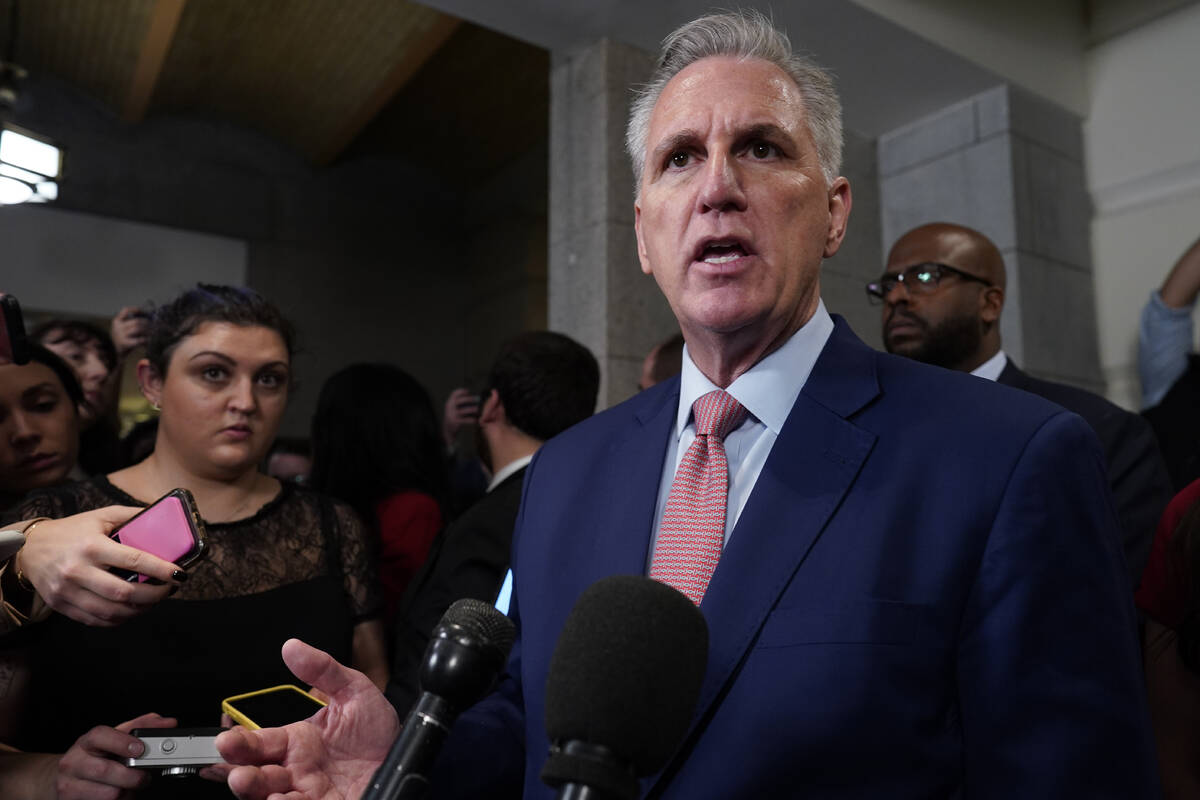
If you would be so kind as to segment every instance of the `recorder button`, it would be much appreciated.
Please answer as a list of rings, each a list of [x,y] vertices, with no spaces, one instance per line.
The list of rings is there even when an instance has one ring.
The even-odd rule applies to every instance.
[[[174,751],[176,747],[176,744],[173,739],[168,739],[163,740],[161,744],[161,748],[164,753],[169,753]]]

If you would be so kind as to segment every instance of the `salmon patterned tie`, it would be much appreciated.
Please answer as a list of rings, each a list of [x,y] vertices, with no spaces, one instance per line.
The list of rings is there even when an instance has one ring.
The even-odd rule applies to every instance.
[[[649,577],[674,587],[699,606],[723,549],[729,479],[728,466],[722,439],[745,420],[748,411],[727,393],[718,389],[704,395],[693,403],[696,437],[682,458],[672,483],[660,528]]]

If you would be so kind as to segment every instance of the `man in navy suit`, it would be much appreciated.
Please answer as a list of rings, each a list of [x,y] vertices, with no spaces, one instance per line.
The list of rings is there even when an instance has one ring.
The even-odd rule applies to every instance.
[[[1034,396],[873,351],[824,310],[819,291],[819,265],[840,248],[851,204],[850,185],[839,175],[840,107],[828,76],[802,58],[759,14],[705,16],[675,32],[631,116],[628,141],[640,184],[635,206],[640,263],[667,296],[687,341],[682,374],[551,439],[529,466],[514,545],[513,612],[520,633],[501,689],[459,719],[432,789],[438,797],[552,797],[537,777],[549,745],[543,725],[545,680],[552,651],[569,609],[586,586],[605,575],[652,572],[674,531],[665,511],[677,469],[697,435],[691,403],[712,391],[725,390],[749,413],[724,439],[729,478],[721,553],[699,603],[711,634],[707,670],[692,726],[666,769],[642,784],[650,797],[971,798],[1155,797],[1158,793],[1136,641],[1136,626],[1099,446],[1082,420]],[[228,781],[243,798],[293,790],[321,798],[357,796],[386,751],[396,724],[365,680],[311,648],[290,641],[283,653],[296,674],[330,692],[333,711],[321,722],[272,731],[223,734],[218,746],[238,767]]]
[[[995,244],[980,232],[958,224],[939,222],[922,225],[905,233],[892,246],[882,278],[866,286],[869,299],[882,304],[883,342],[888,351],[927,363],[968,373],[1039,395],[1081,416],[1093,428],[1101,443],[1118,518],[1131,587],[1136,588],[1149,555],[1151,541],[1163,511],[1173,495],[1170,479],[1151,427],[1145,420],[1084,389],[1037,378],[1019,369],[1002,348],[999,322],[1005,300],[1006,272],[1003,257]]]

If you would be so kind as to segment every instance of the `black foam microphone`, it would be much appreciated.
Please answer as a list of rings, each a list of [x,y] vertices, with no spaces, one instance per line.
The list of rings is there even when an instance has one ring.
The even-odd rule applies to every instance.
[[[419,676],[422,693],[409,713],[386,759],[375,773],[361,800],[413,800],[424,796],[428,788],[430,770],[458,714],[478,701],[491,689],[505,664],[514,639],[514,626],[508,618],[488,603],[466,598],[452,604],[435,628],[425,653]]]
[[[559,800],[635,800],[639,794],[638,778],[651,775],[663,768],[689,727],[706,668],[709,632],[701,612],[687,597],[667,585],[641,576],[613,576],[596,582],[582,593],[567,619],[551,659],[545,693],[546,731],[551,743],[549,757],[541,773],[542,781],[559,790]]]

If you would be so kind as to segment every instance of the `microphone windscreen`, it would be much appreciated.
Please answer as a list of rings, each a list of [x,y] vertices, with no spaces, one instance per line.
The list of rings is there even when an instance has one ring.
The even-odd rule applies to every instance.
[[[550,663],[546,689],[546,730],[550,741],[579,741],[603,746],[632,765],[636,776],[648,776],[660,770],[679,744],[690,723],[706,668],[709,630],[700,611],[688,598],[665,584],[640,576],[611,576],[594,583],[583,592],[567,618]]]
[[[471,598],[463,598],[454,602],[447,610],[439,622],[438,627],[457,627],[477,641],[481,645],[492,652],[493,657],[498,657],[500,663],[506,661],[514,641],[515,629],[510,619],[492,605],[486,602]]]

